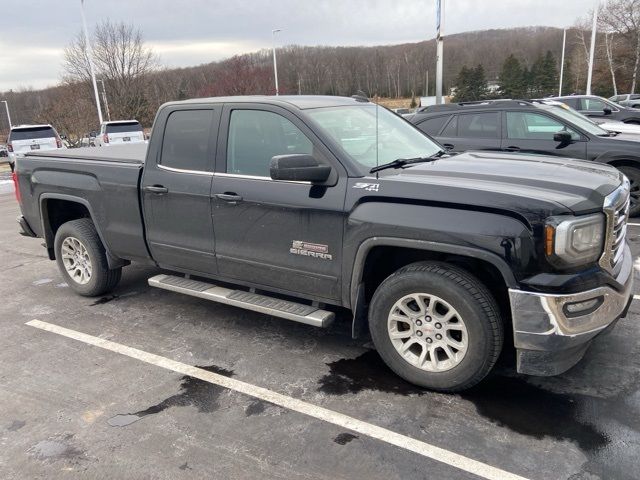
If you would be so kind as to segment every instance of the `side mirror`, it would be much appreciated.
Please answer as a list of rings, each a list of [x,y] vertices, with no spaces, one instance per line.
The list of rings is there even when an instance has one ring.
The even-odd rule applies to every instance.
[[[604,107],[603,110],[604,114],[607,115],[611,115],[612,113],[612,109],[609,107]]]
[[[330,166],[319,164],[313,156],[306,154],[293,154],[291,155],[283,155],[275,156],[271,159],[270,166],[270,175],[273,180],[298,181],[306,181],[314,183],[322,183],[328,180],[332,170]]]
[[[554,141],[560,143],[562,147],[568,145],[573,142],[572,141],[572,134],[566,131],[561,131],[559,132],[554,134],[553,139]]]

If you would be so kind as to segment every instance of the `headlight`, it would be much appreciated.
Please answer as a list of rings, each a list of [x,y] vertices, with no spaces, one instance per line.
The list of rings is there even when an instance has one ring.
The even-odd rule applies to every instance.
[[[604,214],[598,214],[581,217],[552,217],[548,219],[545,231],[545,249],[547,256],[552,263],[567,266],[581,265],[596,261],[602,253],[604,238],[605,223]]]

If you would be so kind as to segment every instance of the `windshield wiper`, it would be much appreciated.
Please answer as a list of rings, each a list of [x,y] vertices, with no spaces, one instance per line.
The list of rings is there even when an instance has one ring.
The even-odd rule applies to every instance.
[[[394,168],[401,168],[407,165],[418,163],[428,162],[433,161],[445,155],[448,152],[441,150],[430,156],[426,157],[406,158],[400,158],[388,163],[377,166],[372,168],[368,173],[374,173],[385,169]]]

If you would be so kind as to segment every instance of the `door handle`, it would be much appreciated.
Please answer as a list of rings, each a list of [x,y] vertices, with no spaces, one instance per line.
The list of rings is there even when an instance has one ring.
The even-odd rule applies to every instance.
[[[219,194],[215,194],[215,197],[220,200],[231,203],[234,203],[239,202],[243,200],[243,197],[234,193],[223,193]]]
[[[452,150],[456,147],[452,144],[449,144],[447,143],[442,145],[444,146],[446,150]]]
[[[160,195],[163,194],[168,193],[168,188],[161,185],[153,185],[151,186],[146,186],[145,185],[144,190],[148,192]]]
[[[506,147],[505,150],[511,152],[518,152],[522,149],[520,147],[514,146],[508,146],[510,147]]]

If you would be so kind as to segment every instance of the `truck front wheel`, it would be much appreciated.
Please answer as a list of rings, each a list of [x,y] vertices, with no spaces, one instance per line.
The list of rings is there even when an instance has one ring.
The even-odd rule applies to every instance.
[[[100,239],[93,223],[90,219],[84,218],[67,222],[60,226],[56,233],[54,247],[58,266],[68,285],[77,293],[84,296],[99,296],[113,289],[121,279],[121,268],[109,269],[105,249]]]
[[[434,390],[452,392],[468,389],[483,379],[493,367],[501,351],[504,335],[503,326],[495,299],[481,282],[463,269],[443,263],[421,262],[404,267],[390,276],[377,288],[369,308],[369,325],[374,344],[385,363],[397,374],[411,383]]]

